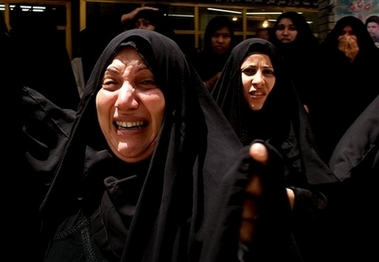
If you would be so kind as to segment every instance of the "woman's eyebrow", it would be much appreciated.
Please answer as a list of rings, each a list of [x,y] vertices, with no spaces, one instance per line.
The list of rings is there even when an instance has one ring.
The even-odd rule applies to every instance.
[[[105,72],[105,73],[109,72],[110,73],[118,73],[118,70],[114,67],[113,66],[111,67],[106,69]]]

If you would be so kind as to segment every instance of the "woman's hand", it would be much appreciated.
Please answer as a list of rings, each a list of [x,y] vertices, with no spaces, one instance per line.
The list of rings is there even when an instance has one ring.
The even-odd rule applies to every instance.
[[[257,219],[259,216],[259,199],[262,195],[264,191],[264,186],[262,176],[258,171],[254,171],[251,176],[246,189],[246,197],[243,208],[242,216],[242,220],[240,230],[240,241],[244,243],[251,243],[254,239],[257,223]],[[264,166],[267,166],[269,158],[268,151],[265,145],[261,143],[253,143],[250,148],[250,157],[256,161]],[[291,210],[293,209],[295,198],[294,192],[290,189],[286,188],[287,195],[289,202]]]
[[[131,12],[126,14],[123,14],[121,17],[121,24],[124,24],[129,22],[133,20],[139,12],[146,10],[159,11],[159,9],[154,7],[145,6],[143,7],[139,7],[135,9]]]
[[[253,240],[256,227],[256,221],[259,214],[258,209],[258,198],[262,195],[263,191],[263,185],[261,177],[261,174],[254,172],[251,176],[246,189],[246,199],[245,199],[240,230],[240,241],[245,243],[249,243]],[[263,144],[259,143],[255,143],[251,145],[249,153],[252,158],[257,161],[264,165],[266,165],[268,161],[268,152],[266,148]]]

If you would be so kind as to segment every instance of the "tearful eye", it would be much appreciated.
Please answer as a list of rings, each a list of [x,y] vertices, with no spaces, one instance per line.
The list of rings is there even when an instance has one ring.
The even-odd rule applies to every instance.
[[[274,71],[270,69],[267,69],[263,71],[265,73],[263,74],[270,75],[274,75]]]
[[[148,85],[156,85],[155,81],[153,80],[145,80],[141,82],[141,84]]]
[[[110,85],[115,84],[115,82],[111,80],[106,80],[108,81],[104,81],[103,84],[104,85]]]
[[[253,75],[258,71],[256,69],[252,68],[245,68],[247,69],[243,69],[242,72],[243,73],[247,75]]]
[[[108,90],[116,90],[118,87],[119,86],[117,81],[115,79],[109,78],[107,78],[103,80],[102,84],[102,88]]]

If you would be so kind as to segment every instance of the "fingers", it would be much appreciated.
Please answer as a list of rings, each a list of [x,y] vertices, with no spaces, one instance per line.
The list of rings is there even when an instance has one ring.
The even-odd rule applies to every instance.
[[[259,208],[258,203],[258,199],[251,195],[251,196],[246,198],[243,207],[242,219],[241,222],[239,236],[241,242],[246,243],[250,243],[253,241],[257,224],[256,224],[258,216],[258,210]]]
[[[257,161],[264,165],[266,165],[268,162],[268,151],[266,147],[263,144],[259,143],[255,143],[251,145],[249,153],[252,158]]]
[[[254,171],[249,180],[246,189],[246,198],[244,202],[242,216],[240,231],[240,241],[247,243],[251,243],[254,239],[256,229],[259,210],[259,199],[263,193],[263,187],[262,174],[257,173]],[[264,165],[268,163],[268,152],[266,148],[263,144],[259,143],[255,143],[251,145],[249,153],[252,158],[260,163]]]
[[[159,11],[159,9],[154,7],[144,6],[146,7],[140,7],[139,11],[146,10]]]
[[[246,197],[243,206],[242,217],[240,229],[240,241],[245,243],[249,243],[253,241],[255,235],[256,225],[258,217],[259,211],[259,199],[262,195],[263,191],[263,184],[260,174],[253,173],[248,183],[246,190]]]

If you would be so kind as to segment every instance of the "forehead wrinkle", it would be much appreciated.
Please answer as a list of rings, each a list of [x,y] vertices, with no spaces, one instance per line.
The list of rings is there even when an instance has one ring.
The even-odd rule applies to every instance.
[[[241,64],[243,64],[247,63],[247,66],[250,67],[256,67],[261,66],[267,68],[273,68],[272,64],[271,66],[270,64],[270,60],[266,59],[270,57],[267,56],[266,58],[263,54],[254,54],[251,56],[247,57],[243,63]],[[255,60],[250,60],[253,59]]]
[[[147,68],[146,64],[141,60],[141,61],[137,59],[133,58],[134,59],[127,58],[123,58],[123,56],[122,55],[115,57],[112,62],[108,67],[106,70],[106,72],[118,73],[123,73],[127,68],[134,67],[139,71]]]

